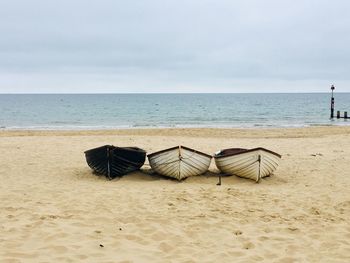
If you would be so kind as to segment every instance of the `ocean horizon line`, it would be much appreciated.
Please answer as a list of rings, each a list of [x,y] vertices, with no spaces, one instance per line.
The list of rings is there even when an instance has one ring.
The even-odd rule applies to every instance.
[[[156,94],[163,95],[184,95],[189,94],[193,95],[198,94],[329,94],[332,92],[330,91],[328,92],[129,92],[131,93],[123,92],[112,93],[108,92],[104,93],[105,92],[95,93],[0,93],[0,95],[125,95],[158,95]],[[349,94],[350,92],[350,91],[338,91],[334,93],[337,94]]]

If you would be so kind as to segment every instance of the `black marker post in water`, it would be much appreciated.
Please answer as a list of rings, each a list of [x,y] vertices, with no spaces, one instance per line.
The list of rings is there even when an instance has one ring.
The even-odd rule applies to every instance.
[[[330,118],[333,119],[334,117],[334,99],[333,92],[335,89],[334,85],[332,85],[331,88],[332,93],[331,102],[331,111]],[[344,111],[344,115],[342,117],[341,115],[341,111],[337,111],[337,115],[336,117],[337,119],[341,119],[341,118],[345,120],[350,119],[349,115],[348,117],[348,112],[346,111]]]
[[[333,84],[331,87],[332,94],[331,101],[331,113],[330,118],[333,119],[334,117],[334,99],[333,92],[335,88]]]

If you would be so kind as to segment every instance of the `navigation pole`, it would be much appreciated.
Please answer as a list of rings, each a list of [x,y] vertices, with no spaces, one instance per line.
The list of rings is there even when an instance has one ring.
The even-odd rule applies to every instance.
[[[331,113],[330,118],[333,119],[334,117],[334,99],[333,92],[335,88],[333,84],[331,87],[332,94],[331,101]]]

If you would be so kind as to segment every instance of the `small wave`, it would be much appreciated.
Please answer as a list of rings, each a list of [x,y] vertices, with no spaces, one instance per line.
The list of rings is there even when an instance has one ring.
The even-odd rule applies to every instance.
[[[276,127],[274,126],[278,127],[278,126],[271,124],[255,124],[252,126],[257,127]]]
[[[132,124],[131,126],[136,128],[141,127],[151,127],[155,125],[151,124],[139,123],[134,123],[136,124]]]
[[[296,123],[280,122],[272,123],[270,122],[266,123],[244,122],[237,122],[233,123],[227,122],[223,122],[219,123],[215,122],[207,122],[185,123],[141,123],[125,124],[103,125],[77,125],[71,123],[67,125],[49,125],[6,126],[4,125],[0,127],[1,130],[101,130],[124,129],[148,129],[157,128],[161,129],[170,128],[248,128],[246,129],[255,128],[259,129],[270,128],[294,128],[316,126],[349,126],[350,122],[342,121],[337,122],[325,123]]]
[[[78,122],[69,122],[54,121],[50,122],[46,125],[49,126],[79,126],[80,123]],[[43,126],[45,126],[44,124]]]

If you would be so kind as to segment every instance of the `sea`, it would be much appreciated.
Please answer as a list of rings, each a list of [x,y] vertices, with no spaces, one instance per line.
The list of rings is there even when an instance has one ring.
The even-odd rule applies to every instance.
[[[350,120],[338,119],[330,120],[330,93],[283,93],[215,94],[211,93],[197,94],[0,94],[0,130],[84,130],[107,129],[147,128],[191,127],[242,128],[298,127],[325,125],[350,125]],[[350,116],[350,93],[335,93],[335,110],[348,111]]]

